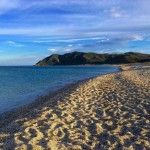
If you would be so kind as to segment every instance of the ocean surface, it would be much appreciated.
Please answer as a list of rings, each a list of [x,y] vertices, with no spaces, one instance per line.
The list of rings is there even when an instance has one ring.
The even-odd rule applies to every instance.
[[[9,111],[13,109],[30,103],[37,99],[39,97],[48,93],[48,92],[52,92],[70,83],[77,82],[75,81],[81,80],[92,77],[109,73],[118,71],[118,68],[114,66],[61,66],[43,67],[28,66],[24,67],[0,67],[0,114]]]

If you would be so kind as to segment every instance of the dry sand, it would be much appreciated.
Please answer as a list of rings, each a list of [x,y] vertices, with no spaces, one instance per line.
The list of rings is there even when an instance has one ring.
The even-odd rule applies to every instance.
[[[150,68],[141,68],[141,66],[135,70],[130,67],[129,71],[114,73],[91,79],[87,81],[81,82],[62,92],[55,95],[55,96],[39,106],[37,105],[34,109],[30,110],[25,114],[19,117],[21,119],[15,119],[5,126],[0,129],[0,149],[9,149],[24,150],[28,149],[41,150],[78,150],[82,149],[87,150],[119,149],[130,150],[135,149],[139,150],[146,149],[150,149]],[[122,70],[127,70],[123,66]]]

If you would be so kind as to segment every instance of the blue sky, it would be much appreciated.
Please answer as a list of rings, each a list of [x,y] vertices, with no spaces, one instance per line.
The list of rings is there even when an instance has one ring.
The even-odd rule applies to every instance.
[[[105,53],[121,53],[130,51],[139,52],[150,53],[150,0],[29,0],[1,0],[0,3],[0,65],[32,65],[41,59],[51,54],[56,53],[61,54],[74,51]]]

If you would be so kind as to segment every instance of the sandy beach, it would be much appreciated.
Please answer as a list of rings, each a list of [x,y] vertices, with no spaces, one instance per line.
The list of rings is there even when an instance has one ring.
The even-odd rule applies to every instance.
[[[38,150],[83,150],[104,150],[119,149],[130,150],[134,149],[139,150],[146,149],[150,149],[150,66],[122,66],[123,71],[105,75],[77,83],[50,97],[47,96],[45,102],[37,104],[31,109],[26,109],[26,113],[20,113],[18,110],[18,117],[13,119],[8,123],[8,118],[6,123],[1,123],[0,134],[0,149],[17,150],[31,150],[29,149]]]

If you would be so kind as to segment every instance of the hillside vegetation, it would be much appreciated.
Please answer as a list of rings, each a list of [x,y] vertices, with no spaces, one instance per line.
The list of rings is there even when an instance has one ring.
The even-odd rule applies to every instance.
[[[150,55],[148,54],[137,53],[131,52],[126,53],[122,54],[100,54],[89,52],[90,53],[78,52],[71,52],[73,53],[68,53],[63,55],[53,54],[51,56],[47,57],[46,58],[42,60],[37,63],[36,62],[36,66],[42,66],[59,65],[78,65],[95,64],[116,64],[133,63],[137,63],[150,62]]]

